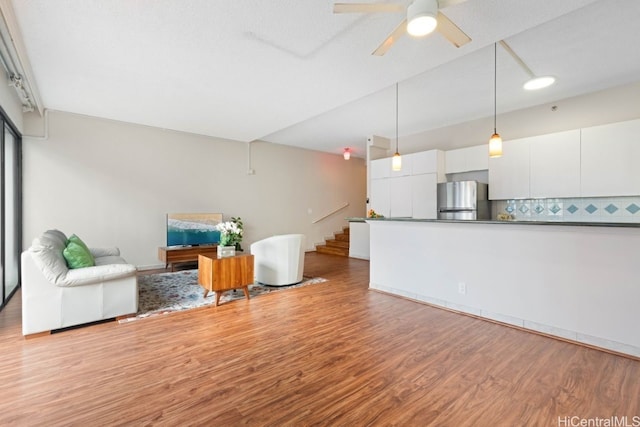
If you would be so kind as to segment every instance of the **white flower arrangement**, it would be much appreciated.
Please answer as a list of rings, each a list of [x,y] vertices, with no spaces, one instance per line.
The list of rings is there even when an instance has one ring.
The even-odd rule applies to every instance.
[[[223,222],[216,225],[216,230],[220,231],[221,234],[220,239],[220,246],[234,246],[239,247],[240,242],[242,241],[243,231],[243,226],[242,221],[238,218],[232,218],[232,221]]]

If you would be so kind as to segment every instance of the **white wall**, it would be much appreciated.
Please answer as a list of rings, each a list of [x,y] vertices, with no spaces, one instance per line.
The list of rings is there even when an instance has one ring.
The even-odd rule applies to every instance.
[[[283,233],[304,233],[307,237],[307,251],[348,224],[344,218],[365,215],[366,170],[363,159],[343,160],[342,156],[262,142],[251,143],[251,165],[256,175],[246,174],[249,167],[248,144],[60,112],[50,111],[47,140],[25,137],[23,142],[24,210],[24,248],[28,247],[34,237],[49,228],[59,228],[68,234],[76,233],[91,246],[119,246],[126,260],[141,267],[158,266],[157,248],[165,244],[165,214],[169,212],[222,212],[226,218],[241,216],[245,225],[244,247],[266,236]],[[42,121],[30,115],[24,120],[28,133],[43,135]],[[312,222],[345,203],[350,203],[348,207],[318,223]]]

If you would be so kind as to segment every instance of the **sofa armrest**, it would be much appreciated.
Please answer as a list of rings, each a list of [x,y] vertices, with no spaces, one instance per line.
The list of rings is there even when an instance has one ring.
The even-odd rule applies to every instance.
[[[137,271],[136,266],[129,264],[110,264],[69,270],[64,278],[56,283],[57,286],[64,287],[69,287],[87,285],[136,275]]]
[[[119,248],[115,247],[110,247],[108,248],[89,248],[90,253],[92,254],[94,258],[98,257],[109,256],[119,256],[120,252]]]

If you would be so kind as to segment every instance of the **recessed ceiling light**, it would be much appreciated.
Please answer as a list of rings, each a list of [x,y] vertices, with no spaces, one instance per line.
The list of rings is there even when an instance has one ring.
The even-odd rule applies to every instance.
[[[523,88],[526,90],[536,90],[541,89],[547,87],[551,85],[555,82],[555,77],[551,76],[542,76],[540,77],[535,77],[529,80],[524,84]]]
[[[537,77],[533,72],[524,62],[503,39],[499,41],[501,45],[512,57],[522,68],[529,76],[530,78],[522,87],[526,90],[536,90],[540,89],[545,88],[551,85],[556,81],[555,77],[549,75]]]

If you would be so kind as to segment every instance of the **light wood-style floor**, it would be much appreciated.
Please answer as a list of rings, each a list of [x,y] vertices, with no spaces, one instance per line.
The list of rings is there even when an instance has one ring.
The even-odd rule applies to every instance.
[[[19,294],[0,313],[0,426],[206,425],[211,426],[303,426],[312,425],[335,426],[570,426],[575,420],[617,417],[631,423],[640,415],[640,362],[368,290],[368,261],[311,253],[306,256],[305,275],[326,277],[329,282],[236,301],[224,305],[121,324],[109,322],[26,340],[21,335]]]

